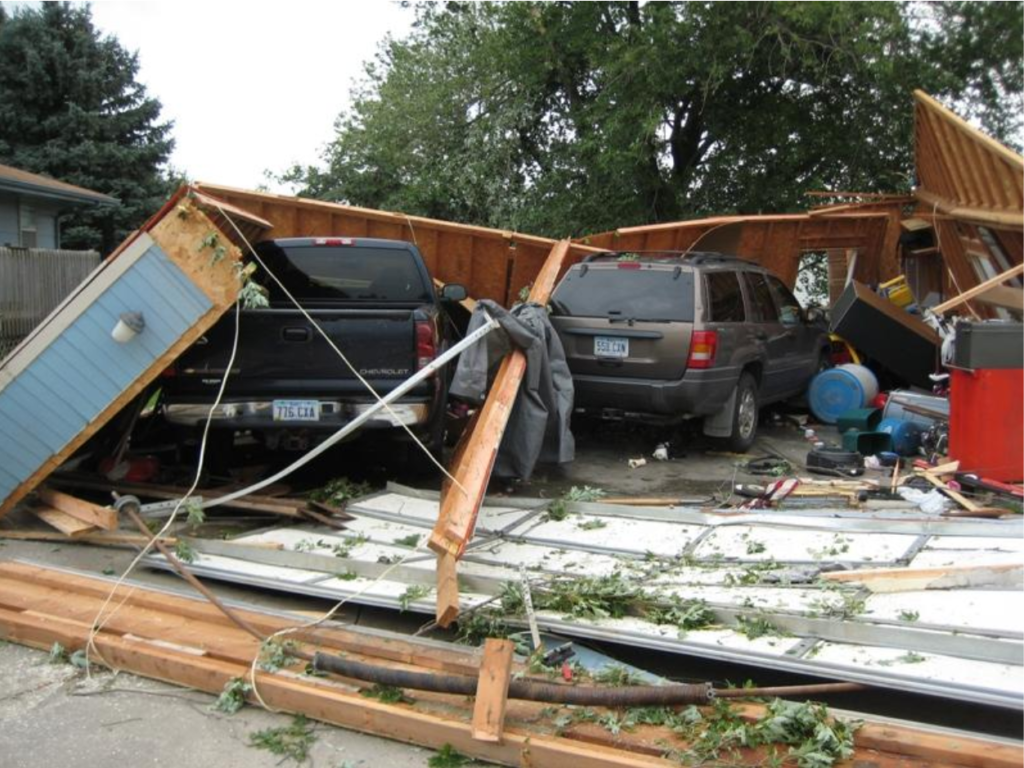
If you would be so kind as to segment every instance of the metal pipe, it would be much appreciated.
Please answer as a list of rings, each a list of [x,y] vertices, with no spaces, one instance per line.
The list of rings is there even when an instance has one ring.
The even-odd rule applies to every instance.
[[[589,706],[621,707],[708,704],[715,695],[710,684],[681,684],[611,688],[563,685],[538,681],[512,679],[509,685],[508,698],[534,701]],[[314,656],[314,669],[380,685],[450,694],[474,696],[477,689],[477,679],[465,676],[414,672],[402,669],[386,668],[318,652]]]
[[[250,486],[224,496],[202,502],[203,509],[225,504],[252,493],[277,482],[312,460],[357,429],[382,409],[401,397],[437,370],[499,325],[493,318],[487,316],[487,321],[474,331],[382,398],[347,424],[318,446],[307,453],[290,465],[272,476]]]

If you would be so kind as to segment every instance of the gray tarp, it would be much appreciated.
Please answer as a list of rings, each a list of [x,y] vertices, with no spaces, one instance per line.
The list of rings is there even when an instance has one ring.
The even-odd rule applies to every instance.
[[[527,359],[526,375],[518,394],[495,462],[494,475],[529,479],[537,462],[566,463],[574,460],[574,441],[570,428],[574,393],[572,380],[561,343],[550,322],[545,308],[536,304],[518,304],[509,312],[493,301],[481,300],[469,323],[469,333],[482,324],[484,311],[499,322],[504,333],[492,333],[461,355],[450,389],[450,394],[473,403],[482,403],[502,359],[514,346],[523,349]]]

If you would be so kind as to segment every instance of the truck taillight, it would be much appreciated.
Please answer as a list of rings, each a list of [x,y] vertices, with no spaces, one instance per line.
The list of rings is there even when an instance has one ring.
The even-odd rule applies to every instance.
[[[416,344],[417,370],[423,369],[433,361],[437,353],[437,347],[433,325],[430,321],[418,321],[415,324]]]
[[[716,353],[718,340],[716,331],[694,331],[692,334],[687,367],[691,369],[705,369],[713,367]]]

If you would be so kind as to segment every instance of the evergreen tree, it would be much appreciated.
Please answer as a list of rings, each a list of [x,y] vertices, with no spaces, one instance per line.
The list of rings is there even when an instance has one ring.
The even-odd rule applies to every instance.
[[[93,248],[106,252],[153,213],[166,197],[171,184],[161,171],[172,149],[171,122],[160,122],[161,102],[147,95],[145,87],[136,81],[139,66],[136,54],[126,51],[114,38],[101,35],[93,25],[90,7],[48,2],[37,8],[20,8],[9,16],[0,11],[0,162],[113,196],[121,202],[117,209],[87,209],[67,217],[62,223],[62,244],[68,248]]]

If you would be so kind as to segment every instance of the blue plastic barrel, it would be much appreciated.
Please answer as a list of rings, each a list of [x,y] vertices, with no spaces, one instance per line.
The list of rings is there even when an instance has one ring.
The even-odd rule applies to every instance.
[[[840,416],[852,410],[866,408],[878,393],[878,383],[874,373],[864,366],[853,364],[845,364],[819,373],[812,381],[808,393],[809,406],[816,418],[827,424],[835,424]]]
[[[889,434],[892,440],[893,450],[901,456],[910,456],[916,454],[921,443],[922,427],[914,421],[906,421],[896,418],[888,418],[881,421],[877,431]]]

